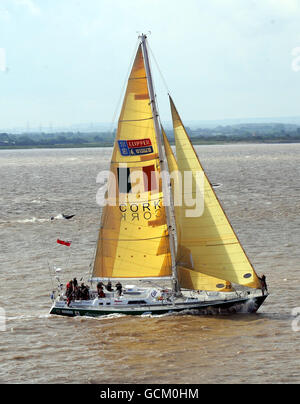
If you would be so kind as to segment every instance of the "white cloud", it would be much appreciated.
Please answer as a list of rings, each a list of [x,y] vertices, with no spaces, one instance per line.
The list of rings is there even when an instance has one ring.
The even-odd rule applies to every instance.
[[[6,53],[4,48],[0,48],[0,71],[1,71],[5,72],[6,70]]]
[[[1,21],[5,22],[10,20],[10,12],[9,14],[8,10],[4,9],[0,9],[0,21]]]
[[[40,9],[33,1],[34,0],[14,0],[15,4],[18,5],[26,7],[29,12],[33,15],[37,15],[36,16],[41,14],[41,10]]]
[[[299,72],[300,70],[300,47],[297,47],[292,50],[292,56],[294,56],[294,58],[292,62],[292,70],[295,72]]]
[[[266,0],[266,5],[268,6],[275,11],[279,12],[280,13],[284,13],[285,15],[292,14],[296,13],[300,11],[299,5],[299,1],[297,0]]]

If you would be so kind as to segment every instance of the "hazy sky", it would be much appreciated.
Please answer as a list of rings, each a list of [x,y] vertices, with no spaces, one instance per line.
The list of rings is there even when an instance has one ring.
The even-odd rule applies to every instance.
[[[149,43],[183,120],[209,120],[229,118],[300,116],[300,0],[0,0],[0,129],[30,125],[30,127],[68,125],[74,123],[111,122],[117,106],[137,41],[137,31],[150,32]],[[165,97],[159,103],[162,120],[170,120],[170,115],[167,106],[166,90],[163,82],[158,75],[155,82],[157,93]]]

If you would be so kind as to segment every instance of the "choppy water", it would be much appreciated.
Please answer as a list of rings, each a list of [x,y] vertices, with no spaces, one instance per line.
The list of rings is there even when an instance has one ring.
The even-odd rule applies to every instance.
[[[108,316],[100,319],[49,317],[51,285],[48,265],[66,268],[61,276],[63,282],[74,276],[86,276],[93,256],[99,221],[99,208],[96,203],[96,193],[103,184],[95,182],[98,172],[109,167],[111,149],[28,150],[0,151],[0,266],[0,307],[6,311],[6,331],[0,332],[0,382],[23,383],[253,383],[300,383],[300,333],[292,330],[292,309],[300,305],[300,144],[294,145],[244,145],[200,146],[196,148],[212,182],[223,184],[215,189],[257,272],[266,274],[271,294],[258,314],[223,317],[207,317],[184,315],[172,315],[157,317]],[[57,238],[73,240],[72,247],[68,249],[55,243]],[[77,215],[69,221],[60,218],[61,213]]]

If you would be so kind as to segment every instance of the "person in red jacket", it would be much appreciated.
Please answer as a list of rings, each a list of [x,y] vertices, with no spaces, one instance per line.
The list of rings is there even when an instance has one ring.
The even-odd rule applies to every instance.
[[[68,282],[66,286],[66,290],[67,304],[69,306],[73,296],[73,282],[72,280]]]
[[[107,297],[106,296],[104,292],[103,287],[103,286],[100,286],[98,289],[98,297],[101,298]]]

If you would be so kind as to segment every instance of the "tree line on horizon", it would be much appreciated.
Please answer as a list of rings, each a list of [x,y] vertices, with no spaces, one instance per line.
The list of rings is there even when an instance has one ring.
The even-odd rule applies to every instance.
[[[300,127],[292,124],[271,124],[241,124],[222,126],[218,126],[214,128],[199,128],[195,129],[187,128],[189,134],[195,144],[207,143],[246,142],[283,142],[287,143],[296,142],[300,142]],[[4,132],[0,134],[0,147],[5,148],[32,147],[72,147],[95,146],[112,146],[114,141],[115,132],[73,132],[40,133],[29,133],[11,134]],[[174,140],[173,131],[167,129],[166,133],[172,144]]]

